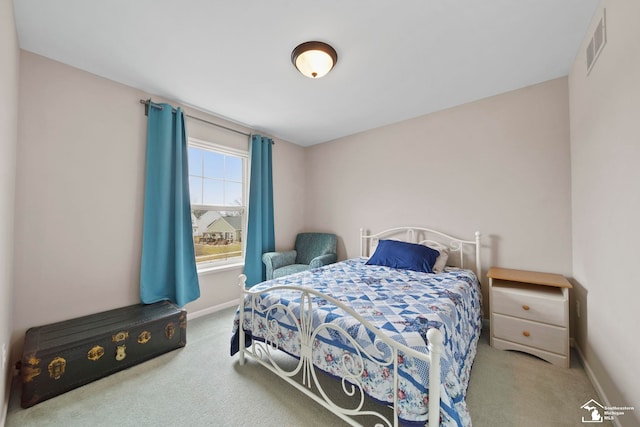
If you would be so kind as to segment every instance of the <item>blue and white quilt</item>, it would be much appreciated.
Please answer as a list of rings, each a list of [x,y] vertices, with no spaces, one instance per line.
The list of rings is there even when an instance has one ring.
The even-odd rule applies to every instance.
[[[441,358],[442,373],[440,423],[445,426],[472,426],[465,399],[471,369],[482,325],[480,284],[471,270],[447,268],[444,273],[430,274],[365,264],[366,258],[356,258],[323,267],[265,282],[253,287],[252,292],[284,284],[313,288],[344,303],[395,341],[427,354],[426,331],[435,326],[444,334],[444,351]],[[398,416],[404,424],[424,424],[428,417],[428,363],[400,355],[399,362]],[[354,351],[347,339],[324,330],[313,343],[313,362],[316,367],[332,375],[340,376],[342,356]],[[376,353],[371,335],[356,319],[344,315],[342,310],[324,301],[313,300],[314,326],[324,323],[335,323],[348,332],[366,350]],[[366,361],[360,380],[366,393],[375,400],[393,404],[393,387],[390,369]],[[300,340],[297,329],[285,318],[279,318],[278,347],[295,356],[300,356]],[[300,292],[279,290],[264,295],[264,307],[280,302],[299,314]],[[244,330],[249,343],[252,337],[259,340],[264,339],[265,317],[257,317],[252,325],[250,303],[246,298]],[[237,352],[239,318],[237,313],[234,323],[231,354]]]

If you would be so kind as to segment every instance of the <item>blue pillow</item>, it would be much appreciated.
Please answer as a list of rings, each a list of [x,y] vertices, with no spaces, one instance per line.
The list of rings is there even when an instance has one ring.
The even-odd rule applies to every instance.
[[[435,262],[440,253],[436,250],[423,245],[393,240],[381,240],[378,244],[373,256],[365,263],[368,265],[376,265],[428,273],[432,273]]]

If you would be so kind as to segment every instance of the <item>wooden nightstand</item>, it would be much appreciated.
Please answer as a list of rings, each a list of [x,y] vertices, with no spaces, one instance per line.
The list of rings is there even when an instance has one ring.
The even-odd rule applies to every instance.
[[[532,354],[558,366],[569,367],[570,362],[569,351],[569,289],[573,287],[563,275],[491,267],[487,274],[489,281],[491,346],[504,350],[516,350]]]

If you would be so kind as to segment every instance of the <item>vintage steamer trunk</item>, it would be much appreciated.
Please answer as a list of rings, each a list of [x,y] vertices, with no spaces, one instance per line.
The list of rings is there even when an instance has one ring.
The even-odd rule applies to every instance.
[[[186,345],[186,312],[166,300],[158,303],[147,305],[135,305],[44,326],[31,328],[26,333],[21,368],[22,387],[21,406],[26,408],[75,388],[170,351]]]

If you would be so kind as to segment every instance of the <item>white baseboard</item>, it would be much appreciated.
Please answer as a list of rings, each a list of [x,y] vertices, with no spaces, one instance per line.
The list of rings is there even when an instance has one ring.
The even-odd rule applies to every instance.
[[[583,365],[588,378],[592,384],[601,401],[604,406],[612,406],[603,389],[589,364],[586,360],[580,348],[574,338],[571,338],[571,346],[577,350],[577,354],[581,361]],[[612,421],[615,427],[621,427],[618,417],[614,417]]]
[[[8,409],[9,400],[9,396],[5,396],[5,398],[3,404],[2,411],[0,414],[0,426],[4,426],[6,424],[6,420]]]
[[[193,312],[187,312],[187,320],[194,319],[223,310],[230,307],[239,305],[240,299],[237,299],[224,303]]]
[[[2,408],[0,414],[0,426],[5,426],[10,400],[11,386],[13,379],[13,375],[8,375],[7,380],[5,386],[5,391],[4,400],[2,403]]]

